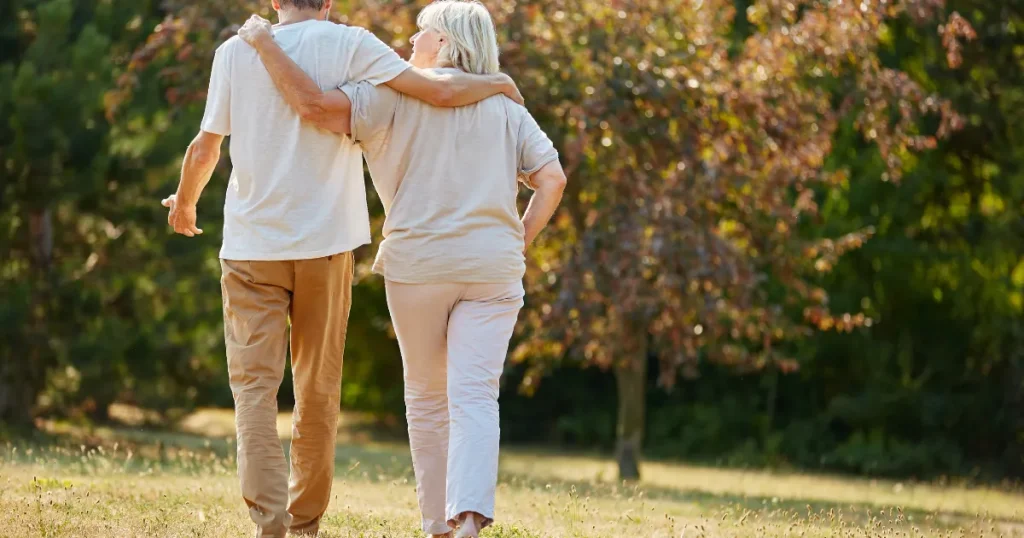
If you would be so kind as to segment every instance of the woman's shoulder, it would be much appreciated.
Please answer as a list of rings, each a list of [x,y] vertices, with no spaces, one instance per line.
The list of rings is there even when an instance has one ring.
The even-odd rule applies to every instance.
[[[525,125],[535,125],[536,123],[527,107],[524,106],[503,95],[499,95],[507,116],[509,124],[514,127],[518,132]]]
[[[506,117],[510,123],[517,125],[529,114],[528,110],[523,106],[503,94],[499,94],[489,97],[480,103],[485,104],[493,109],[496,113]]]

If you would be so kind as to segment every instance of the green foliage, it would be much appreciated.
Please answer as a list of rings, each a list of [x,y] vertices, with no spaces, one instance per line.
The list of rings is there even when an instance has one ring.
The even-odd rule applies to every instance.
[[[743,465],[792,465],[868,474],[1024,474],[1024,85],[1023,2],[963,0],[872,3],[866,12],[853,3],[760,0],[646,1],[624,5],[583,0],[530,1],[491,6],[501,33],[503,67],[516,78],[534,114],[557,144],[571,179],[562,210],[531,254],[528,302],[503,390],[503,435],[511,441],[612,448],[616,431],[616,383],[600,368],[575,369],[581,363],[607,367],[651,353],[647,387],[646,396],[648,453]],[[0,428],[36,412],[101,415],[112,400],[163,410],[232,403],[224,372],[216,232],[191,241],[169,233],[158,200],[173,191],[182,153],[198,126],[213,51],[252,10],[270,17],[269,2],[14,0],[0,6]],[[401,414],[401,368],[380,281],[367,273],[371,247],[359,251],[360,272],[348,335],[342,404],[347,408]],[[403,48],[419,6],[401,1],[372,6],[340,1],[336,18],[369,28]],[[225,157],[199,207],[200,226],[218,231],[228,162]],[[290,405],[290,387],[284,386],[279,402]],[[378,231],[381,208],[372,201]]]
[[[103,417],[108,404],[119,398],[157,407],[188,406],[208,377],[219,343],[217,286],[211,270],[209,252],[199,252],[184,274],[174,271],[173,255],[180,249],[160,226],[163,220],[156,193],[161,170],[149,168],[144,160],[127,158],[116,151],[117,128],[108,121],[105,99],[123,68],[119,63],[145,39],[158,11],[147,2],[96,2],[53,0],[41,3],[15,2],[12,17],[0,22],[17,45],[5,51],[0,69],[7,74],[0,98],[6,121],[0,130],[4,146],[4,203],[0,212],[3,252],[0,318],[6,319],[0,352],[5,358],[0,373],[0,418],[23,421],[36,403],[35,395],[49,384],[38,403],[45,409],[63,412],[76,410]]]

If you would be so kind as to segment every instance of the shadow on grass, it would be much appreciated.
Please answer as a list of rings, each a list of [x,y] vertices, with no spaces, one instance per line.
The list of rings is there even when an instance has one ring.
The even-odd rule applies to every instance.
[[[874,519],[892,524],[925,523],[934,527],[952,527],[969,522],[986,521],[1005,530],[1024,533],[1024,519],[987,517],[964,510],[929,511],[921,509],[908,509],[897,506],[860,502],[839,502],[816,498],[785,498],[757,495],[744,495],[711,492],[695,488],[674,488],[650,485],[580,480],[572,480],[521,473],[500,473],[499,482],[513,487],[547,492],[572,498],[596,498],[665,501],[695,505],[705,514],[741,518],[745,515],[759,514],[775,520],[788,520],[796,518],[821,522],[835,522],[842,520],[849,524],[863,525]]]
[[[416,523],[411,521],[401,522],[396,522],[390,519],[370,514],[357,514],[347,511],[336,513],[329,513],[324,518],[318,538],[368,538],[400,536],[418,537],[423,535]],[[541,535],[522,528],[502,523],[498,523],[489,528],[486,537],[491,538],[541,538]]]
[[[195,434],[145,429],[99,428],[85,434],[70,432],[61,434],[39,433],[0,445],[0,464],[33,464],[80,474],[125,474],[158,472],[188,475],[235,474],[235,442],[233,437],[211,437]],[[534,473],[502,473],[498,476],[500,483],[514,488],[539,491],[558,496],[620,500],[638,500],[665,501],[694,505],[707,514],[733,513],[738,518],[747,513],[759,514],[773,519],[808,518],[827,521],[840,512],[848,523],[863,524],[874,518],[892,521],[918,521],[936,525],[955,525],[969,520],[978,521],[980,515],[962,510],[945,510],[938,512],[911,510],[871,503],[837,502],[819,498],[782,498],[758,495],[743,495],[711,492],[695,488],[678,488],[640,484],[635,485],[601,480],[570,480]],[[335,455],[335,477],[355,481],[409,483],[414,479],[408,446],[399,443],[342,444],[337,445]],[[1024,529],[1024,520],[1003,518],[984,520],[1019,531]],[[282,445],[287,455],[289,442],[283,439]],[[527,454],[541,455],[531,450]],[[548,452],[562,456],[566,453]]]

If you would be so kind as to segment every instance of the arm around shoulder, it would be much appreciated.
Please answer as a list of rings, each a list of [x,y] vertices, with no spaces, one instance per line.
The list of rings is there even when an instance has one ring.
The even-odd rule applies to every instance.
[[[326,92],[321,92],[319,97],[311,100],[298,107],[297,112],[302,120],[313,124],[322,129],[338,134],[349,134],[351,130],[351,121],[352,103],[348,96],[340,90],[333,90]]]
[[[464,73],[440,73],[411,67],[385,84],[392,89],[438,107],[453,107],[469,105],[498,94],[504,94],[522,104],[522,98],[511,78],[503,74],[476,75]]]
[[[254,30],[243,37],[257,52],[277,89],[287,103],[303,121],[313,124],[322,129],[341,134],[348,134],[351,104],[348,98],[343,92],[335,90],[324,92],[274,41],[272,36],[266,31],[259,32]]]

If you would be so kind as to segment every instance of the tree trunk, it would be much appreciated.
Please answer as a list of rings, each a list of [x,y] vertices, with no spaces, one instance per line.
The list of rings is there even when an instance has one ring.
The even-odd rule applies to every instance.
[[[32,210],[29,217],[29,229],[31,237],[32,268],[36,276],[47,277],[51,266],[53,246],[53,232],[51,211],[48,209]]]
[[[637,345],[628,351],[625,357],[617,364],[615,371],[618,393],[617,444],[616,455],[620,480],[639,480],[640,474],[639,465],[641,454],[645,423],[647,360],[646,338],[641,337],[637,339]]]
[[[11,360],[5,360],[0,363],[0,424],[10,426],[28,426],[31,422],[31,408],[37,394],[33,384],[25,382],[18,367],[19,359],[11,357]],[[28,362],[33,359],[25,357],[19,360]]]
[[[1013,417],[1008,425],[1010,430],[1009,434],[1010,442],[1005,454],[1006,464],[1012,475],[1017,477],[1024,476],[1024,353],[1016,345],[1010,353],[1009,362],[1005,378],[1006,387],[1005,398],[1007,407],[1012,411],[1008,415]],[[1018,328],[1010,342],[1019,342],[1023,340],[1024,332]]]
[[[762,433],[762,438],[763,448],[767,446],[767,442],[773,431],[775,418],[777,408],[779,377],[779,370],[773,367],[769,367],[769,390],[767,398],[767,418],[765,427]]]
[[[24,354],[19,357],[11,357],[0,364],[0,422],[11,425],[27,425],[31,423],[32,413],[38,395],[44,386],[51,355],[47,349],[49,297],[52,284],[51,273],[53,246],[53,234],[52,213],[48,208],[29,211],[28,219],[31,255],[31,272],[27,277],[33,282],[32,299],[29,322],[25,326]]]

